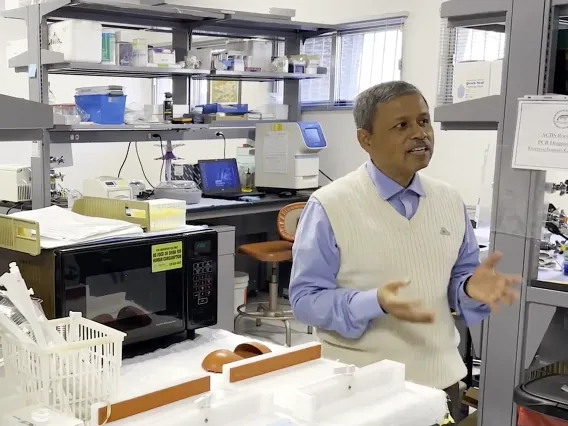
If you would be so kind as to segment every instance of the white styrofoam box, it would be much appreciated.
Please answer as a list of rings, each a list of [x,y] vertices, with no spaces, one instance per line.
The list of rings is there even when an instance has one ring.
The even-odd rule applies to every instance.
[[[65,60],[79,62],[98,63],[102,63],[102,24],[95,22],[79,20],[67,20],[49,25],[49,49],[53,51],[63,53]]]
[[[359,369],[354,366],[347,366],[336,369],[336,374],[322,379],[318,382],[297,389],[292,391],[288,390],[286,397],[277,391],[275,398],[275,404],[292,413],[300,420],[308,422],[315,422],[323,420],[326,415],[338,409],[341,411],[350,407],[354,399],[362,405],[371,404],[389,395],[405,390],[405,365],[400,363],[386,360]]]
[[[490,67],[491,71],[490,76],[490,95],[501,95],[501,90],[503,74],[503,60],[497,60],[492,62]]]
[[[489,96],[490,92],[491,66],[491,62],[483,61],[478,62],[465,62],[457,63],[454,68],[453,99],[454,103],[456,103]]]

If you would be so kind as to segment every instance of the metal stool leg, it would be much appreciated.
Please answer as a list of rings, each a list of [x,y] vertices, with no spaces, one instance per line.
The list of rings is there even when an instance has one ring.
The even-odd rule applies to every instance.
[[[237,325],[240,319],[244,317],[243,316],[239,314],[235,317],[234,322],[234,331],[236,334],[237,326]]]
[[[278,275],[278,264],[273,262],[272,267],[271,276],[271,280],[269,284],[269,311],[274,312],[278,310],[278,294],[279,290]]]
[[[285,326],[286,341],[286,345],[287,347],[291,347],[291,328],[290,324],[288,320],[284,320],[283,322]]]
[[[262,312],[266,311],[266,310],[265,306],[261,305],[260,304],[257,308],[257,312]],[[256,319],[256,327],[261,327],[262,323],[260,318]]]

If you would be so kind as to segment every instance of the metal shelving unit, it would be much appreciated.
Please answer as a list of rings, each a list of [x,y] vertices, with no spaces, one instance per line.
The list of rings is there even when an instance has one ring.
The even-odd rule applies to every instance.
[[[37,103],[48,103],[48,75],[54,74],[142,78],[173,78],[173,104],[189,104],[190,80],[196,79],[247,81],[283,81],[285,86],[284,102],[289,105],[289,121],[299,121],[301,117],[300,80],[322,78],[323,74],[316,75],[260,72],[239,72],[212,70],[196,70],[155,67],[129,67],[71,62],[65,60],[62,54],[48,50],[47,30],[49,23],[66,19],[77,19],[99,21],[107,27],[145,30],[171,33],[177,61],[183,61],[191,47],[192,35],[197,34],[236,37],[259,37],[286,42],[285,55],[299,54],[302,42],[307,38],[335,31],[334,26],[297,22],[288,17],[171,5],[164,2],[144,1],[140,5],[99,0],[51,0],[44,3],[3,12],[3,17],[27,21],[28,51],[10,60],[10,66],[28,74],[31,103],[17,99],[13,123],[19,123],[24,117],[35,125],[25,131],[3,130],[4,140],[34,140],[35,146],[31,163],[33,176],[32,197],[33,209],[50,206],[50,144],[66,143],[154,141],[157,134],[164,140],[198,140],[217,139],[216,132],[221,128],[226,138],[254,138],[256,121],[219,121],[206,125],[165,125],[161,124],[108,126],[90,125],[68,126],[53,126],[51,107]],[[52,125],[44,126],[41,118],[45,116],[48,110]]]
[[[30,135],[36,134],[43,129],[53,128],[53,112],[50,106],[31,101],[4,95],[0,95],[0,141],[20,141],[31,140]],[[26,114],[21,113],[26,110]]]
[[[528,379],[557,369],[566,370],[566,354],[568,350],[567,330],[564,324],[565,311],[568,307],[568,285],[558,282],[552,275],[545,279],[538,274],[538,259],[543,221],[547,211],[544,200],[545,188],[545,173],[537,171],[512,169],[511,165],[517,118],[518,99],[526,95],[541,95],[552,91],[556,56],[556,42],[560,16],[568,16],[568,0],[501,0],[487,1],[449,0],[442,4],[441,15],[448,21],[447,42],[452,43],[452,28],[459,27],[495,30],[496,26],[504,27],[506,42],[501,91],[500,95],[460,103],[439,105],[435,111],[435,120],[441,122],[442,129],[453,130],[497,129],[498,138],[494,182],[490,243],[491,248],[505,254],[499,268],[503,273],[523,274],[520,304],[492,315],[483,323],[483,336],[481,344],[482,366],[480,385],[480,404],[478,425],[516,426],[517,411],[513,403],[513,389]],[[440,83],[451,80],[452,70],[450,65],[440,71]],[[442,51],[443,61],[451,65],[452,46]]]

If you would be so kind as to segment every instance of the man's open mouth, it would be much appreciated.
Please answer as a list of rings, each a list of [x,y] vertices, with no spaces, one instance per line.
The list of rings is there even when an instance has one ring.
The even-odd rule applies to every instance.
[[[412,154],[424,154],[430,151],[431,150],[427,147],[417,147],[419,148],[414,148],[409,151],[408,152]]]

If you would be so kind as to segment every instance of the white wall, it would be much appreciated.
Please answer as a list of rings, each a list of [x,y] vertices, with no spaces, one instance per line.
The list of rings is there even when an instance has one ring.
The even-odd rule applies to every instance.
[[[258,0],[192,0],[190,5],[217,8],[228,8],[259,12],[268,12],[269,7],[282,7],[297,9],[297,20],[336,23],[370,18],[384,14],[405,11],[410,13],[406,26],[403,56],[403,78],[419,87],[433,106],[435,105],[438,74],[438,57],[440,28],[439,7],[441,0],[400,0],[394,3],[383,0],[352,0],[347,7],[337,0],[274,0],[259,8]],[[426,173],[451,183],[460,191],[467,205],[476,205],[479,194],[483,156],[488,143],[495,139],[495,132],[445,132],[437,131],[436,154]],[[355,168],[366,159],[355,138],[355,129],[350,112],[305,113],[305,120],[316,120],[321,122],[329,142],[329,149],[322,153],[321,169],[333,178],[341,176]],[[68,171],[67,186],[80,188],[83,177],[105,174],[116,174],[126,150],[126,144],[89,144],[74,146],[75,166]],[[0,93],[24,96],[25,77],[16,75],[6,68],[5,47],[7,41],[25,37],[23,23],[0,19]],[[223,146],[221,141],[204,141],[200,142],[186,142],[186,146],[177,151],[178,155],[190,161],[200,158],[213,158],[222,156]],[[70,101],[75,86],[98,84],[90,77],[53,76],[52,89],[59,102]],[[0,155],[2,163],[28,161],[29,144],[1,144]],[[159,155],[159,149],[146,142],[138,145],[150,180],[157,180],[160,164],[152,159]],[[143,103],[150,95],[148,82],[133,80],[129,81],[123,80],[121,84],[126,85],[130,102],[135,99]],[[123,172],[126,178],[141,178],[136,155],[132,155]],[[229,155],[244,141],[229,141]],[[101,79],[106,85],[110,79]]]

